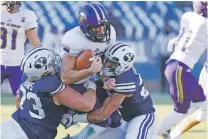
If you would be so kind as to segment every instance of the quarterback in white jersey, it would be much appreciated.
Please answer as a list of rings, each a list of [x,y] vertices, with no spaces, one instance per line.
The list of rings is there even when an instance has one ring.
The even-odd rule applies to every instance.
[[[78,15],[80,25],[69,31],[65,34],[62,40],[62,44],[61,44],[63,49],[62,56],[62,65],[61,78],[64,84],[70,84],[75,83],[81,80],[82,80],[82,82],[86,81],[89,76],[102,70],[102,63],[100,57],[98,57],[93,61],[91,65],[92,66],[87,69],[81,70],[74,70],[75,66],[75,61],[77,56],[81,51],[86,49],[90,49],[94,51],[96,56],[101,56],[105,51],[116,39],[116,33],[114,27],[110,25],[108,14],[104,7],[98,4],[87,4],[82,7],[81,8]]]
[[[204,105],[206,105],[206,98],[203,90],[201,86],[195,78],[191,73],[191,71],[201,56],[205,51],[207,47],[207,39],[208,35],[207,28],[207,4],[203,4],[203,2],[198,2],[202,4],[201,8],[200,6],[201,12],[199,13],[194,5],[195,12],[188,12],[182,15],[180,23],[180,29],[178,37],[174,39],[174,47],[175,45],[174,51],[170,58],[167,62],[165,68],[165,75],[170,85],[170,89],[171,97],[174,103],[174,111],[167,116],[163,119],[158,127],[158,134],[160,135],[164,133],[172,127],[186,116],[199,108]]]
[[[1,59],[0,57],[1,71],[1,84],[7,78],[8,78],[13,94],[15,97],[20,84],[21,77],[22,73],[20,69],[20,65],[23,57],[24,57],[24,52],[26,39],[30,40],[29,41],[34,47],[39,45],[40,41],[35,30],[37,26],[37,18],[34,12],[33,11],[19,8],[21,6],[22,2],[16,1],[4,1],[2,2],[1,3],[1,46],[0,53]]]

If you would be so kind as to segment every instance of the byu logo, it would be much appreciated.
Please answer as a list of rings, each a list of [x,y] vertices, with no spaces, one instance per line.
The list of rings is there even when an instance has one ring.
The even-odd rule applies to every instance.
[[[128,53],[124,56],[124,60],[128,62],[131,62],[134,58],[134,54],[132,53]]]
[[[43,67],[47,62],[47,59],[44,57],[39,58],[37,61],[36,60],[34,67],[35,65],[35,68],[39,69]]]

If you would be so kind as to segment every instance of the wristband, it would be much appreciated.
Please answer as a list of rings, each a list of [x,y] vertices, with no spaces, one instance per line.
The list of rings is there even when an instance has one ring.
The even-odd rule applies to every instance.
[[[88,123],[87,118],[87,113],[84,114],[74,115],[73,116],[73,122],[79,122]]]

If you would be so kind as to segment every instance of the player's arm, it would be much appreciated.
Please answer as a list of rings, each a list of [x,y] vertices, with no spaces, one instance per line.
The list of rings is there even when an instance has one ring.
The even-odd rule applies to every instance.
[[[62,57],[62,62],[61,75],[61,79],[64,84],[72,84],[85,78],[86,78],[91,75],[100,71],[102,67],[102,63],[100,58],[97,58],[94,60],[89,68],[81,70],[76,70],[74,69],[75,67],[76,56],[71,56],[66,53],[64,53]]]
[[[96,102],[96,92],[94,88],[95,87],[89,88],[89,86],[87,90],[83,95],[77,92],[73,89],[70,87],[68,86],[60,92],[54,95],[54,102],[58,105],[63,105],[74,110],[85,112],[88,112],[93,109],[94,106]]]
[[[128,95],[124,94],[122,94],[114,93],[113,95],[108,97],[104,102],[103,106],[99,109],[92,111],[86,114],[76,115],[73,116],[73,122],[83,122],[96,123],[106,120],[120,105],[123,101]]]
[[[33,28],[28,30],[27,29],[26,34],[30,43],[33,47],[36,47],[40,45],[40,40],[35,29],[36,28]]]
[[[30,43],[33,47],[41,46],[40,45],[40,40],[37,34],[36,30],[38,25],[38,21],[37,17],[33,11],[28,11],[25,22],[25,30],[26,30],[25,32]]]

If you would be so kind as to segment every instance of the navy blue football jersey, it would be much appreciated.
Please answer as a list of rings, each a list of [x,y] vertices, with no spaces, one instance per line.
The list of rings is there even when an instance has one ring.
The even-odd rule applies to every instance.
[[[128,71],[120,75],[115,77],[116,83],[116,85],[114,89],[110,91],[111,93],[128,94],[129,96],[130,97],[126,97],[119,108],[120,113],[121,111],[122,116],[125,121],[129,121],[138,116],[154,112],[155,110],[153,106],[153,103],[148,91],[145,87],[142,80],[141,76],[138,74],[134,68],[133,68]]]
[[[21,84],[20,89],[20,96],[21,100],[20,103],[20,107],[12,116],[19,124],[24,131],[28,137],[30,139],[54,139],[57,133],[57,128],[59,125],[63,114],[66,113],[67,108],[63,106],[59,106],[54,103],[53,98],[52,96],[59,92],[65,88],[65,86],[61,81],[59,76],[58,75],[46,76],[34,82],[30,82],[25,75],[23,75]]]

